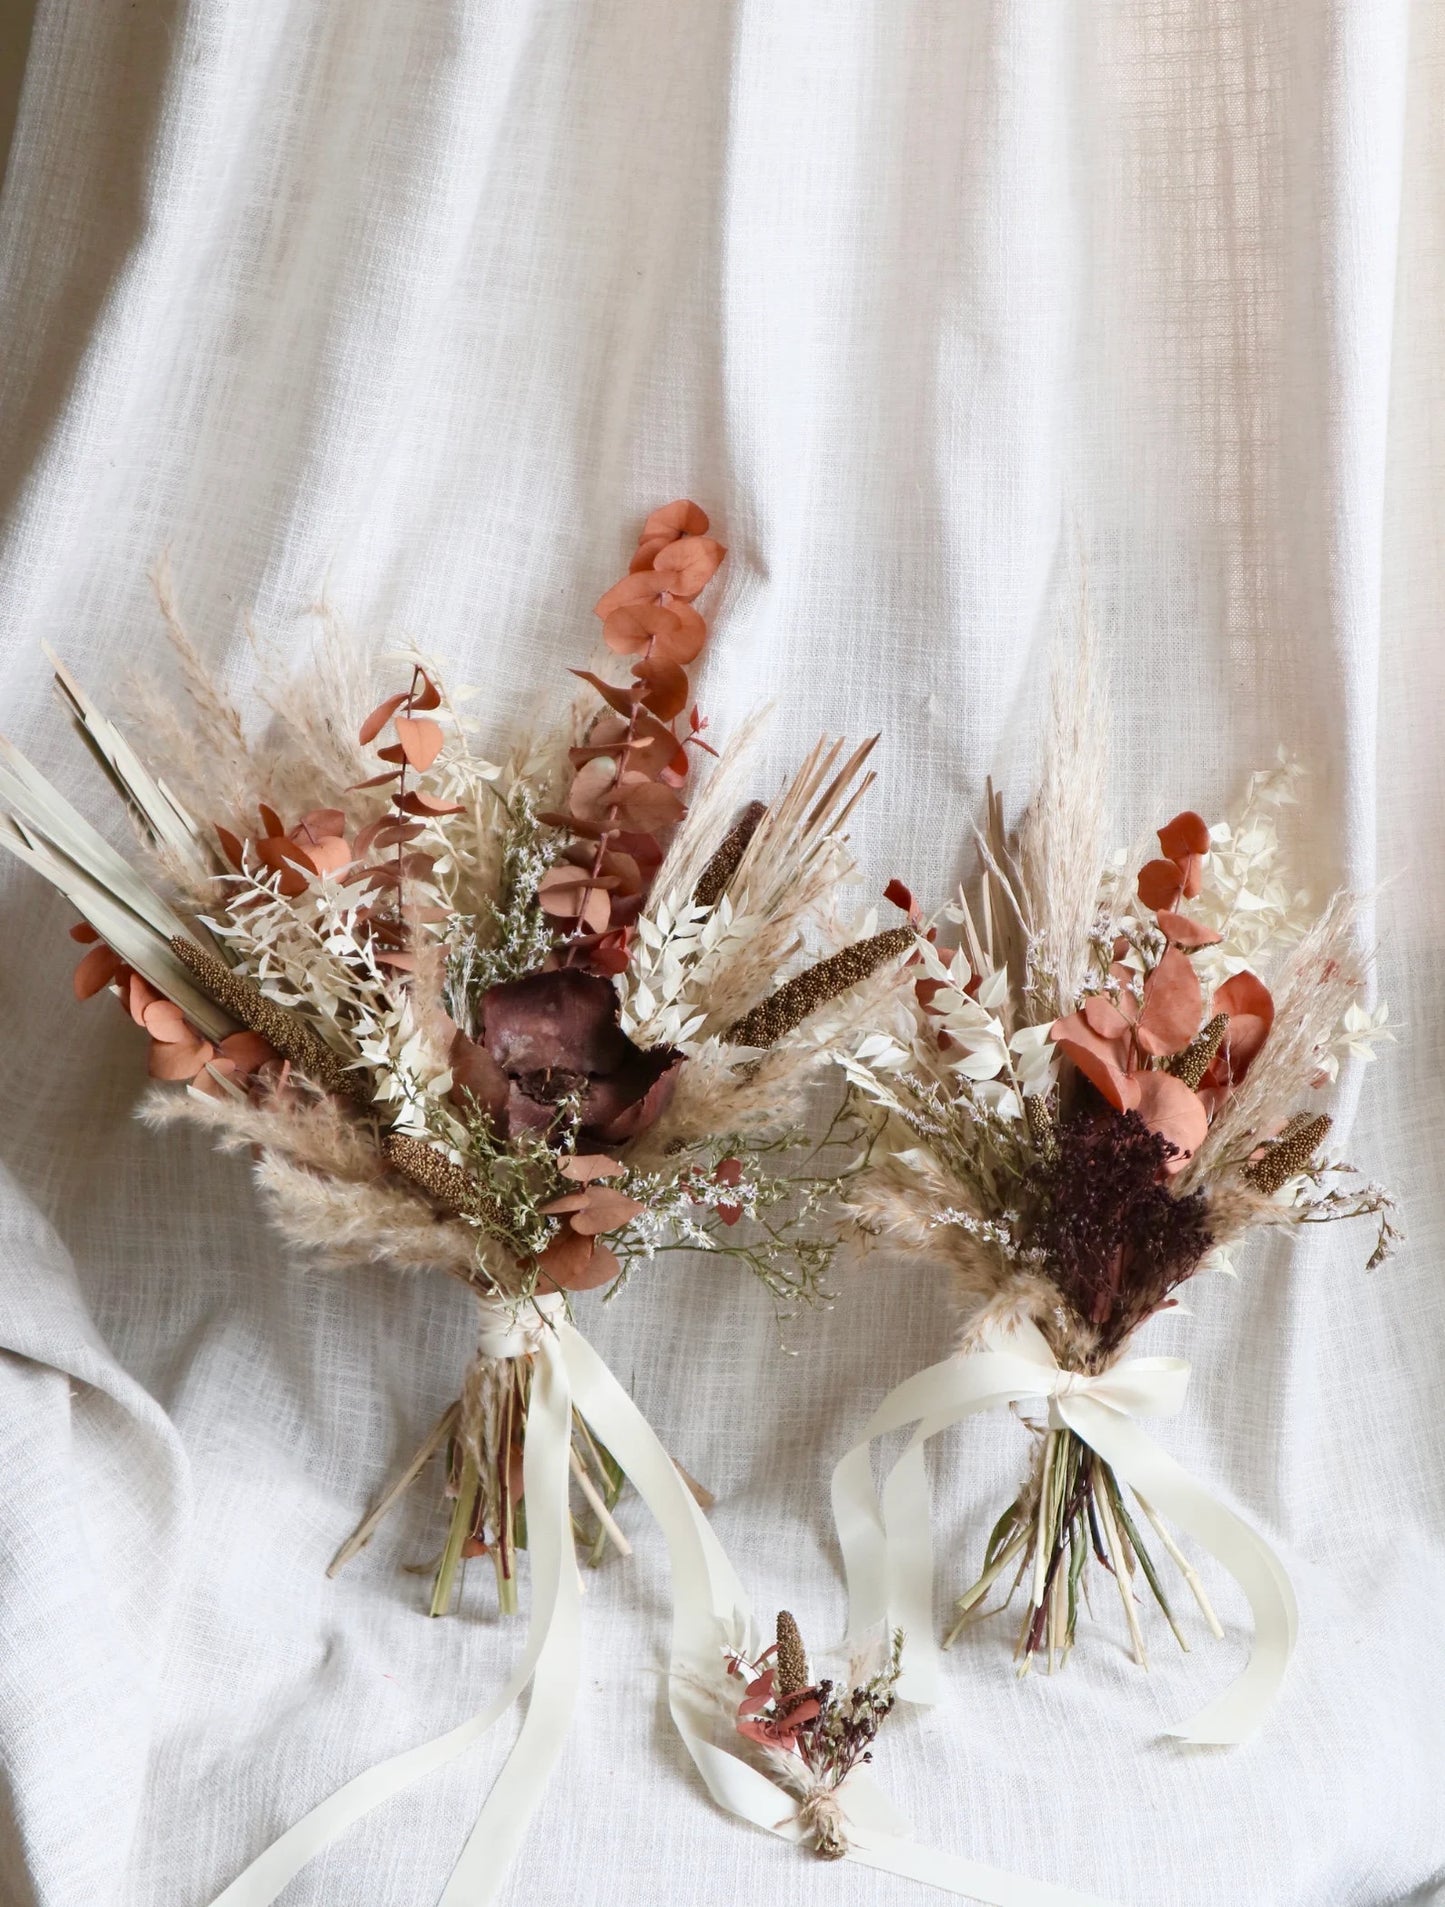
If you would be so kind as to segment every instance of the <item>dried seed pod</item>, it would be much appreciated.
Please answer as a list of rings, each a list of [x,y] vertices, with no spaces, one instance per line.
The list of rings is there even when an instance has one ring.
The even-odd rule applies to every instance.
[[[413,1136],[393,1132],[385,1134],[381,1142],[382,1155],[396,1171],[428,1194],[443,1211],[452,1216],[462,1214],[474,1200],[473,1181],[465,1170],[448,1159],[437,1147]]]
[[[697,882],[692,897],[695,904],[708,908],[715,906],[726,889],[767,810],[766,804],[756,800],[749,803],[709,860]]]
[[[910,949],[916,937],[911,927],[899,927],[852,944],[795,976],[747,1013],[723,1035],[730,1044],[760,1048],[769,1048],[821,1007],[870,976],[888,960]]]
[[[1329,1115],[1312,1116],[1302,1113],[1294,1116],[1261,1156],[1244,1167],[1243,1176],[1258,1191],[1270,1196],[1280,1190],[1289,1179],[1308,1169],[1331,1124]]]
[[[338,1055],[302,1018],[267,998],[252,980],[236,972],[183,936],[173,936],[170,945],[204,993],[248,1030],[260,1035],[301,1073],[326,1090],[344,1096],[362,1106],[370,1106],[369,1091],[360,1073],[347,1069]]]
[[[1190,1044],[1166,1062],[1166,1069],[1191,1089],[1197,1089],[1220,1047],[1228,1028],[1229,1018],[1228,1013],[1219,1013],[1210,1019]]]
[[[780,1697],[788,1697],[807,1687],[809,1682],[806,1656],[800,1632],[791,1612],[784,1610],[777,1615],[776,1689]]]

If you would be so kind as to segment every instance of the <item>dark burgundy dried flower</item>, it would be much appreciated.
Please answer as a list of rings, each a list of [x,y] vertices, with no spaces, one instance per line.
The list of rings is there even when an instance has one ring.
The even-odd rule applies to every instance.
[[[481,1043],[458,1034],[451,1053],[455,1085],[491,1116],[503,1134],[550,1128],[567,1099],[580,1098],[580,1140],[603,1146],[625,1142],[655,1123],[671,1096],[682,1055],[673,1048],[640,1049],[620,1028],[618,998],[610,980],[569,967],[496,984],[483,997]]]
[[[1195,1270],[1212,1245],[1205,1197],[1197,1193],[1176,1198],[1167,1188],[1167,1171],[1176,1148],[1134,1112],[1090,1111],[1058,1127],[1052,1158],[1037,1167],[1031,1186],[1038,1204],[1030,1241],[1047,1255],[1050,1279],[1081,1318],[1100,1329],[1100,1353],[1109,1355]]]

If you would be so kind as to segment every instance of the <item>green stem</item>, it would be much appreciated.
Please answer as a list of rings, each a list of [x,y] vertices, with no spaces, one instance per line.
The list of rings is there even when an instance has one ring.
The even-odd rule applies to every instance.
[[[465,1453],[463,1459],[456,1498],[441,1562],[438,1569],[430,1611],[432,1617],[441,1617],[449,1612],[464,1546],[471,1532],[479,1486],[478,1468],[471,1454]]]

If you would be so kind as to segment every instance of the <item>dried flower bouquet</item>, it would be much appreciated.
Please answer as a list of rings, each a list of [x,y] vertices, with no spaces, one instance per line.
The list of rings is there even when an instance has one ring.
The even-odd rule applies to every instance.
[[[159,585],[186,692],[181,707],[143,687],[134,748],[60,666],[57,680],[78,728],[140,827],[143,873],[119,854],[7,743],[0,761],[0,839],[68,896],[82,915],[78,997],[109,991],[150,1038],[150,1123],[200,1122],[224,1148],[248,1151],[272,1217],[287,1242],[331,1264],[445,1271],[477,1295],[479,1344],[455,1402],[331,1567],[340,1567],[439,1450],[451,1509],[429,1606],[449,1610],[465,1557],[490,1554],[503,1607],[515,1607],[515,1552],[525,1540],[522,1451],[537,1338],[580,1291],[618,1288],[634,1266],[680,1248],[723,1254],[757,1274],[781,1310],[820,1294],[834,1242],[828,1174],[793,1154],[807,1092],[834,1042],[862,1023],[912,937],[907,929],[847,939],[836,898],[854,876],[842,829],[871,778],[862,749],[819,743],[773,802],[741,801],[748,737],[725,753],[698,800],[685,804],[697,755],[712,753],[687,675],[707,630],[695,603],[725,555],[697,506],[681,500],[649,516],[627,575],[596,604],[606,648],[628,665],[625,681],[578,669],[587,698],[523,737],[503,766],[482,758],[435,668],[417,654],[377,705],[371,667],[330,626],[318,659],[297,677],[270,685],[271,727],[258,743],[204,668]],[[623,1476],[577,1413],[571,1454],[580,1538],[595,1560],[607,1538],[626,1548],[612,1514]]]
[[[1280,819],[1297,798],[1298,770],[1285,760],[1252,780],[1239,813],[1211,826],[1194,811],[1170,819],[1146,861],[1104,855],[1104,723],[1085,654],[1077,679],[1058,686],[1044,778],[1015,836],[992,789],[977,837],[981,870],[975,891],[944,911],[959,945],[921,938],[917,983],[900,1027],[870,1036],[844,1063],[857,1096],[878,1121],[868,1169],[849,1188],[850,1205],[865,1231],[948,1264],[965,1319],[960,1351],[999,1350],[1040,1332],[1049,1376],[1031,1389],[1054,1398],[1027,1480],[992,1529],[978,1578],[960,1599],[949,1639],[981,1615],[995,1585],[1026,1592],[1016,1659],[1063,1662],[1073,1644],[1090,1559],[1116,1584],[1137,1660],[1146,1659],[1134,1585],[1145,1585],[1185,1648],[1151,1541],[1177,1565],[1215,1635],[1222,1633],[1199,1580],[1152,1502],[1070,1426],[1066,1397],[1093,1389],[1116,1413],[1129,1407],[1109,1384],[1139,1327],[1203,1267],[1229,1268],[1227,1253],[1257,1228],[1295,1227],[1368,1214],[1378,1222],[1373,1268],[1394,1239],[1389,1195],[1327,1151],[1330,1120],[1317,1101],[1347,1052],[1365,1060],[1390,1033],[1385,1006],[1370,1008],[1355,900],[1339,893],[1317,914],[1299,893],[1282,845]]]

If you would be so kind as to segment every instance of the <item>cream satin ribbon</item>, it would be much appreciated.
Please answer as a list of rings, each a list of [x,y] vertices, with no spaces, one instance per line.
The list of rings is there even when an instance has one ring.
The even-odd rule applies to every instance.
[[[218,1896],[212,1907],[269,1907],[298,1871],[364,1814],[473,1746],[532,1684],[531,1701],[517,1742],[487,1797],[437,1907],[486,1907],[498,1895],[560,1751],[577,1689],[580,1654],[579,1593],[568,1505],[568,1454],[574,1405],[622,1468],[662,1530],[671,1560],[674,1606],[668,1706],[686,1747],[714,1800],[729,1812],[793,1843],[805,1839],[794,1797],[727,1745],[737,1739],[714,1693],[726,1651],[739,1648],[755,1660],[759,1644],[745,1596],[724,1551],[656,1435],[594,1349],[563,1319],[537,1341],[524,1453],[532,1609],[526,1647],[511,1680],[492,1704],[445,1735],[390,1759],[354,1778],[287,1831]],[[1108,1907],[1097,1898],[942,1854],[901,1837],[901,1821],[861,1773],[839,1790],[850,1845],[848,1859],[997,1907]]]
[[[905,1381],[888,1396],[833,1473],[833,1510],[848,1582],[851,1634],[862,1637],[880,1624],[902,1627],[910,1639],[899,1694],[925,1704],[938,1699],[940,1659],[934,1634],[931,1510],[923,1447],[932,1436],[974,1413],[1034,1398],[1047,1399],[1051,1427],[1070,1429],[1113,1468],[1117,1476],[1214,1556],[1243,1588],[1253,1611],[1256,1643],[1245,1671],[1224,1693],[1171,1735],[1195,1743],[1226,1745],[1242,1741],[1257,1728],[1277,1692],[1296,1642],[1297,1608],[1288,1575],[1269,1545],[1159,1448],[1134,1420],[1139,1416],[1171,1416],[1181,1409],[1190,1368],[1182,1359],[1159,1357],[1134,1358],[1095,1376],[1062,1370],[1036,1326],[1026,1323],[990,1339],[983,1349],[947,1359]],[[891,1431],[917,1424],[915,1434],[887,1477],[880,1500],[872,1471],[871,1443]]]

